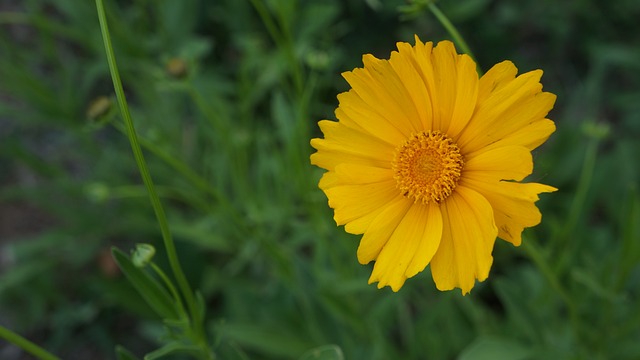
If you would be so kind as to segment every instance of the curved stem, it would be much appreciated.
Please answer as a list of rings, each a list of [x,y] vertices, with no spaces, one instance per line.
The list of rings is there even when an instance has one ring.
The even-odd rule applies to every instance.
[[[185,315],[184,311],[184,307],[183,307],[181,298],[180,298],[179,294],[171,282],[162,269],[158,267],[155,263],[151,262],[151,267],[162,280],[174,298],[178,306],[181,315],[183,316]]]
[[[201,339],[204,339],[204,332],[198,319],[200,318],[193,293],[180,264],[175,246],[164,210],[147,167],[137,136],[127,103],[118,70],[107,24],[106,16],[102,0],[96,0],[96,4],[101,30],[110,71],[118,102],[127,131],[127,136],[130,142],[134,157],[150,198],[151,203],[158,221],[169,263],[188,308],[191,315],[193,330]]]
[[[0,325],[0,337],[13,344],[19,347],[25,351],[39,359],[44,360],[59,360],[59,358],[38,346],[30,341],[6,328]]]
[[[160,149],[160,148],[150,141],[142,137],[138,137],[138,140],[141,146],[164,162],[180,174],[193,185],[201,191],[210,195],[216,201],[223,201],[224,199],[218,191],[210,186],[205,179],[183,162]],[[116,129],[126,135],[127,135],[127,130],[118,123],[112,121],[112,123]]]
[[[462,51],[468,55],[477,63],[476,59],[468,45],[462,36],[455,27],[444,14],[434,3],[435,2],[431,2],[427,5],[429,9],[452,37],[454,41]],[[478,71],[480,75],[481,73],[480,69],[478,65]]]

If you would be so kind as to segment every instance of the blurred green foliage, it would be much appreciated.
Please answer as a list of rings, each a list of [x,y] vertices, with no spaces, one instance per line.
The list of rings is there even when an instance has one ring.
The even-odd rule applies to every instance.
[[[550,115],[559,129],[535,155],[537,168],[531,179],[556,186],[561,191],[542,197],[543,224],[525,232],[525,243],[520,249],[498,241],[491,277],[466,296],[436,291],[428,270],[406,283],[398,294],[366,284],[371,267],[358,265],[355,255],[358,239],[336,227],[317,182],[322,172],[309,164],[309,138],[319,136],[315,121],[333,117],[337,94],[348,87],[338,74],[360,66],[364,52],[387,58],[396,41],[413,41],[413,33],[429,42],[449,37],[418,1],[202,0],[165,1],[141,0],[106,3],[112,38],[125,89],[150,168],[164,202],[189,280],[206,297],[208,329],[221,359],[640,359],[640,196],[638,192],[640,147],[640,31],[640,1],[442,0],[438,4],[466,38],[483,70],[504,59],[512,59],[522,72],[542,68],[545,90],[558,94],[557,106]],[[158,261],[163,267],[159,233],[118,115],[93,2],[66,0],[0,1],[0,322],[67,359],[112,359],[119,343],[139,356],[157,347],[163,328],[149,307],[118,270],[109,254],[113,245],[129,251],[139,242],[156,243]],[[3,344],[0,358],[21,358]]]

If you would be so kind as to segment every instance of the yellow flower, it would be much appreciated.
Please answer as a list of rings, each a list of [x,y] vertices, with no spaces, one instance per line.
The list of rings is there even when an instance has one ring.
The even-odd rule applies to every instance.
[[[554,122],[545,118],[553,106],[557,96],[542,90],[540,69],[516,76],[518,69],[509,61],[500,62],[479,79],[474,61],[468,55],[459,55],[450,41],[422,43],[416,35],[416,44],[398,43],[389,60],[378,59],[369,54],[363,56],[364,67],[342,74],[352,88],[338,96],[339,106],[335,112],[339,122],[324,120],[318,122],[325,138],[310,140],[317,152],[311,155],[311,163],[327,170],[319,184],[334,211],[334,220],[349,233],[363,234],[357,253],[359,263],[366,264],[375,260],[369,283],[378,282],[378,289],[388,285],[397,292],[407,279],[414,276],[431,264],[432,276],[439,290],[461,289],[463,294],[469,293],[476,280],[483,281],[487,278],[493,261],[492,252],[496,236],[519,246],[523,229],[540,223],[541,215],[535,204],[539,193],[556,191],[553,187],[541,184],[520,182],[534,170],[531,151],[543,143],[555,130]]]

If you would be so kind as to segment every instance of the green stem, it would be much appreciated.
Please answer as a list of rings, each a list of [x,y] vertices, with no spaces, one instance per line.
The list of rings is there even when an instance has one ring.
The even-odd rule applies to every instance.
[[[187,93],[195,103],[197,107],[205,117],[214,131],[215,131],[219,134],[229,134],[228,125],[229,121],[222,117],[219,111],[212,107],[212,101],[202,96],[197,90],[192,81],[188,81],[186,89]],[[231,141],[228,136],[222,136],[220,139],[225,146],[229,146]]]
[[[584,209],[584,205],[587,198],[595,169],[597,154],[599,143],[599,139],[592,139],[589,143],[586,150],[580,177],[574,198],[570,208],[568,218],[557,239],[556,243],[559,243],[557,253],[562,255],[557,264],[557,269],[560,274],[574,256],[579,245],[577,241],[571,242],[572,235]],[[576,239],[580,239],[578,236]]]
[[[193,322],[192,327],[199,338],[199,342],[203,341],[204,337],[204,331],[198,319],[200,318],[192,290],[181,267],[173,239],[171,234],[166,216],[148,169],[140,146],[129,110],[120,78],[107,24],[106,16],[102,0],[96,0],[96,5],[103,39],[108,62],[111,75],[118,102],[127,131],[127,135],[139,170],[150,197],[151,203],[158,221],[164,244],[172,271],[187,305]]]
[[[150,264],[152,268],[156,273],[162,280],[169,290],[174,298],[179,308],[180,313],[183,317],[185,315],[184,310],[183,304],[178,292],[175,288],[172,283],[162,269],[153,262]]]
[[[162,199],[173,200],[187,203],[204,211],[208,211],[211,209],[211,205],[207,200],[192,194],[182,189],[175,187],[166,187],[156,186],[156,190]],[[109,190],[109,198],[114,199],[120,199],[144,197],[148,197],[148,192],[144,186],[138,185],[123,185],[114,187]]]
[[[622,240],[622,253],[620,263],[618,267],[618,272],[614,287],[619,292],[628,278],[635,265],[639,255],[636,249],[637,248],[638,230],[639,225],[637,221],[640,217],[640,200],[635,186],[628,191],[628,204],[625,208],[626,212],[621,226]]]
[[[468,55],[477,63],[476,59],[471,50],[462,36],[455,27],[436,5],[432,1],[428,5],[429,9],[443,26],[447,31],[453,39],[453,40],[462,51]]]
[[[183,162],[168,154],[163,151],[153,143],[139,136],[138,140],[140,145],[163,161],[179,173],[193,185],[200,190],[212,196],[216,201],[220,201],[224,200],[217,190],[211,187],[204,178],[203,178]],[[120,124],[113,122],[114,127],[127,136],[127,130],[123,128]]]
[[[572,309],[573,305],[568,295],[564,290],[559,280],[545,259],[544,256],[532,239],[527,239],[523,241],[521,246],[533,261],[547,279],[552,287],[560,296],[567,306],[568,308]]]
[[[206,179],[197,173],[185,163],[165,152],[152,142],[142,137],[138,136],[138,141],[143,148],[157,157],[179,173],[194,186],[201,191],[210,195],[216,203],[223,208],[224,213],[230,215],[236,225],[242,225],[241,216],[225,196],[222,196],[220,192],[209,184]],[[194,201],[203,209],[210,211],[212,206],[203,206],[210,203],[209,198],[201,197],[198,199],[190,198],[190,201]],[[119,122],[111,121],[111,124],[119,131],[127,136],[127,131]],[[201,97],[195,91],[189,91],[195,101],[200,104]]]
[[[580,328],[579,323],[579,318],[576,307],[570,296],[564,289],[558,278],[533,239],[529,238],[522,241],[521,247],[529,256],[548,281],[552,288],[560,297],[568,310],[571,323],[573,329],[577,336]]]
[[[303,75],[302,69],[296,55],[293,36],[290,28],[289,23],[282,12],[279,12],[279,19],[281,24],[282,32],[282,36],[284,40],[285,44],[285,49],[287,57],[288,57],[293,74],[293,79],[296,92],[300,97],[303,90],[305,81]]]
[[[592,139],[588,145],[585,156],[577,190],[570,211],[569,216],[563,232],[564,237],[568,237],[568,234],[572,233],[580,217],[581,213],[584,209],[584,204],[589,191],[595,169],[596,160],[599,141],[598,139]]]
[[[281,15],[280,19],[282,31],[279,31],[278,27],[275,21],[273,20],[264,4],[262,0],[250,0],[256,10],[261,18],[270,35],[278,47],[285,50],[285,54],[289,63],[292,74],[295,89],[298,95],[302,93],[304,82],[302,71],[299,62],[296,57],[291,32],[285,20]]]
[[[59,358],[38,346],[30,341],[6,328],[0,325],[0,337],[13,344],[17,346],[39,359],[46,360],[59,360]]]

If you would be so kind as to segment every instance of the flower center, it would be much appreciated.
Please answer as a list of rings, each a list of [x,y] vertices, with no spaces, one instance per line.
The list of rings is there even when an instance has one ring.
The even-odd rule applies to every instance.
[[[429,131],[412,135],[407,141],[396,149],[395,155],[392,167],[397,185],[404,196],[411,198],[416,202],[420,201],[425,204],[431,201],[439,203],[448,197],[456,187],[464,164],[463,158],[458,147],[452,139],[438,131]]]

